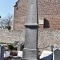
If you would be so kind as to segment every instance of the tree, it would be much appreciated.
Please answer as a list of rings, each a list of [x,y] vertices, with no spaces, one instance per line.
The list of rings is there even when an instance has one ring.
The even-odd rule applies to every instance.
[[[1,23],[2,27],[7,28],[9,31],[11,29],[12,19],[13,21],[13,16],[9,14],[6,18],[2,19]]]
[[[0,28],[3,29],[5,28],[5,20],[4,19],[0,19]]]
[[[11,25],[13,16],[9,14],[6,19],[6,29],[7,27],[9,31],[11,29]]]

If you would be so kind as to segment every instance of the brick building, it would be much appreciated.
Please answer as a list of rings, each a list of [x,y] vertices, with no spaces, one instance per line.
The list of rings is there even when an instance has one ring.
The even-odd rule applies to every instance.
[[[37,28],[39,28],[38,35],[38,49],[39,47],[41,51],[41,49],[46,49],[44,48],[51,45],[58,44],[60,47],[60,0],[38,0],[38,23],[39,27]],[[14,18],[13,29],[16,30],[22,30],[20,29],[25,30],[24,27],[25,29],[24,23],[25,25],[26,17],[28,2],[28,0],[18,0],[15,5],[14,8]]]
[[[38,0],[38,21],[40,30],[42,28],[58,29],[60,29],[60,0]],[[28,0],[18,0],[16,3],[15,7],[14,5],[14,29],[17,30],[25,28],[24,27],[25,22],[26,18],[27,8],[28,4]]]

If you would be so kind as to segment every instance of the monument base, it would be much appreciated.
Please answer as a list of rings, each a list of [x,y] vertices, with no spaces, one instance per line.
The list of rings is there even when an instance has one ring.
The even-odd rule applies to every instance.
[[[21,60],[36,60],[38,59],[34,59],[30,58],[31,59],[24,58],[26,59],[22,58]]]
[[[37,49],[32,49],[24,48],[23,54],[24,52],[22,60],[37,60]]]

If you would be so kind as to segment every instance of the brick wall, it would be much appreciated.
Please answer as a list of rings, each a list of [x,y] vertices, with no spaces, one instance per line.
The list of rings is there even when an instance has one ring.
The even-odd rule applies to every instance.
[[[44,18],[44,24],[42,25],[39,24],[39,28],[45,28],[56,29],[60,29],[60,1],[58,0],[38,0],[38,21],[40,17],[41,18]],[[28,4],[28,0],[20,0],[18,3],[18,5],[14,7],[14,27],[13,27],[15,30],[24,29],[24,26],[26,18],[27,8]],[[48,26],[47,27],[47,25],[48,25]]]
[[[18,6],[15,6],[14,9],[14,23],[13,25],[14,27],[13,26],[14,30],[24,29],[25,27],[24,26],[26,18],[26,16],[27,4],[28,0],[21,0],[18,2]]]
[[[14,30],[9,31],[5,29],[0,29],[0,42],[9,43],[14,43],[16,41],[23,41],[24,43],[25,39],[25,33],[24,35],[25,31],[21,30],[18,31]]]
[[[38,9],[39,19],[41,17],[45,18],[45,22],[46,20],[45,25],[49,25],[49,28],[54,29],[60,29],[60,0],[37,0],[39,1],[38,4]],[[48,24],[47,22],[48,20]]]
[[[60,30],[58,29],[46,29],[42,30],[44,29],[39,29],[38,34],[38,47],[40,51],[44,50],[45,49],[49,46],[57,44],[59,47],[60,45]]]
[[[39,29],[38,34],[38,47],[40,51],[41,51],[47,48],[47,46],[53,45],[56,44],[60,46],[60,30],[56,29],[57,30],[53,29]],[[25,40],[25,30],[22,30],[22,29],[18,31],[17,30],[13,30],[9,31],[5,29],[0,29],[0,42],[10,43],[14,43],[16,41],[24,42]]]

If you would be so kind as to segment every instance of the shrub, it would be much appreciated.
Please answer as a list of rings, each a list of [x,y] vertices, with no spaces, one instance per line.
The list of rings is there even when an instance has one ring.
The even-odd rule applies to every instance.
[[[15,47],[12,45],[8,45],[8,48],[11,50],[17,50],[17,47]]]
[[[11,51],[12,50],[14,49],[13,45],[8,45],[8,47]]]

